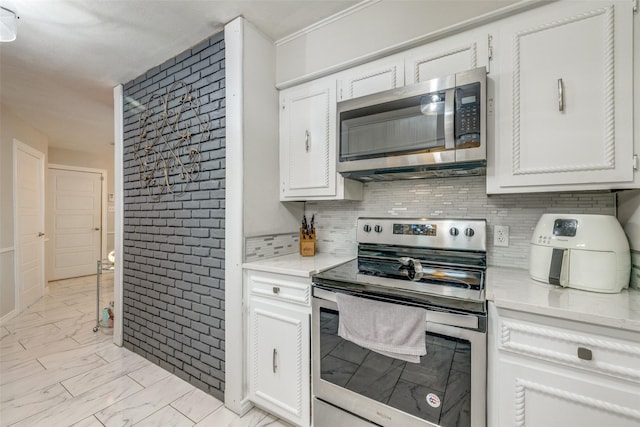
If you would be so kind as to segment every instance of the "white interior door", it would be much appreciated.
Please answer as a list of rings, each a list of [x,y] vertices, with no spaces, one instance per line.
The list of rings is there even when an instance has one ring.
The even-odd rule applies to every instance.
[[[98,173],[70,170],[55,169],[49,169],[49,188],[51,192],[53,222],[51,235],[52,245],[50,280],[58,280],[66,278],[88,275],[96,273],[96,263],[101,257],[102,174]]]
[[[44,292],[44,192],[44,154],[14,139],[14,225],[16,293],[16,311],[20,312],[43,296]]]

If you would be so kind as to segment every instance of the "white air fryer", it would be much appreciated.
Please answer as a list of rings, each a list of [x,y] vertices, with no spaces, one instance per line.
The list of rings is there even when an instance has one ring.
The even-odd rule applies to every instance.
[[[546,283],[595,292],[616,293],[629,286],[631,266],[631,256],[628,240],[619,222],[614,216],[598,215],[544,214],[538,222],[531,240],[530,249],[530,275],[532,279]]]

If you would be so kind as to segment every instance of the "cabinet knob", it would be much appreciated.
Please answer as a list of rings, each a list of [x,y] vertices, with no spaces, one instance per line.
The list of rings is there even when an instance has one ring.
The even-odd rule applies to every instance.
[[[578,347],[577,351],[577,355],[579,359],[588,361],[592,360],[592,352],[590,349],[582,347]]]
[[[280,288],[279,287],[275,287],[275,285],[272,289],[274,294],[279,294],[280,290]]]
[[[276,373],[277,369],[277,351],[274,347],[272,357],[272,361],[273,373]]]

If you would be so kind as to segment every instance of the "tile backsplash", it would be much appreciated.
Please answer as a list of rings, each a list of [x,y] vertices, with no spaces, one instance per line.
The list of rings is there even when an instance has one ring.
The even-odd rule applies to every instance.
[[[256,261],[260,259],[268,258],[295,253],[299,252],[299,233],[295,233],[259,236],[245,239],[245,262],[249,262]]]
[[[436,179],[375,182],[365,184],[363,201],[315,201],[306,203],[307,218],[315,212],[317,228],[317,248],[319,252],[355,254],[357,248],[355,228],[357,218],[362,216],[385,217],[479,218],[487,220],[488,230],[487,244],[489,265],[522,268],[528,268],[529,241],[539,218],[544,213],[562,213],[615,214],[615,194],[608,192],[539,193],[531,194],[495,195],[487,196],[484,175],[473,177],[445,178]],[[509,247],[497,247],[493,245],[493,232],[496,225],[509,226]]]
[[[307,201],[305,208],[308,219],[314,213],[317,230],[317,252],[355,255],[357,250],[356,233],[356,221],[358,217],[390,217],[473,218],[486,219],[488,227],[487,245],[489,265],[528,269],[529,241],[539,218],[544,213],[578,213],[615,215],[615,194],[610,192],[573,192],[499,195],[487,196],[485,176],[378,182],[365,183],[364,199],[360,201]],[[245,243],[245,260],[250,261],[298,252],[298,233],[248,238]],[[509,247],[497,247],[493,245],[493,232],[496,225],[509,227]]]

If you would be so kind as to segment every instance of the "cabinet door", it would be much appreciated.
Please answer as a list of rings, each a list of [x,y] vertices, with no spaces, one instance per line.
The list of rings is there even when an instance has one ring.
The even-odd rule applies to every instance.
[[[338,100],[341,101],[374,93],[397,88],[404,86],[404,62],[402,56],[395,55],[389,58],[360,66],[350,70],[340,76],[338,80]]]
[[[270,412],[297,425],[308,426],[310,421],[310,331],[309,312],[289,308],[285,305],[276,305],[254,298],[250,302],[249,327],[249,383],[250,399]]]
[[[500,119],[494,157],[490,153],[489,162],[496,162],[496,180],[489,176],[488,192],[553,191],[568,189],[614,188],[616,183],[631,182],[633,177],[632,98],[632,3],[627,1],[614,2],[564,2],[540,8],[508,21],[501,30],[499,49],[494,56],[499,58],[501,70],[497,84],[498,100],[497,115]]]
[[[478,31],[471,31],[431,43],[408,51],[405,55],[405,84],[412,84],[446,76],[459,72],[483,66],[488,66],[489,62],[488,50],[489,36],[486,32]]]
[[[281,124],[280,135],[281,179],[282,183],[281,194],[283,201],[288,197],[307,196],[336,196],[335,141],[336,106],[335,89],[335,81],[324,84],[321,82],[281,91]]]
[[[535,362],[525,358],[512,358],[506,357],[499,360],[499,408],[499,426],[534,427],[565,426],[598,427],[605,426],[628,427],[640,427],[640,412],[638,408],[640,393],[636,385],[622,381],[611,381],[598,376],[575,372],[571,370],[561,370],[547,364]]]

